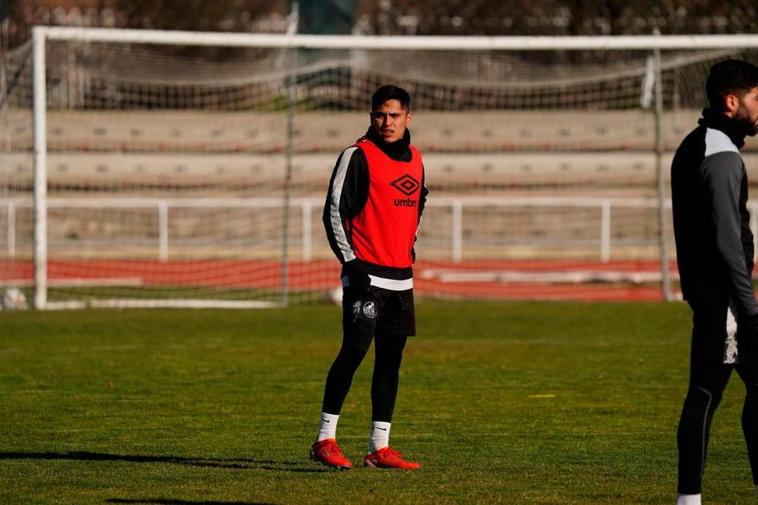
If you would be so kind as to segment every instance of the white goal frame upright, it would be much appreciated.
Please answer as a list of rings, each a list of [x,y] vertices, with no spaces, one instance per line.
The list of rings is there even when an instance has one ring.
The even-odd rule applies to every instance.
[[[37,26],[33,30],[33,147],[34,184],[33,203],[34,239],[33,252],[34,274],[34,307],[38,309],[61,308],[47,300],[47,166],[46,75],[45,46],[47,40],[66,40],[155,44],[182,44],[196,46],[250,47],[289,49],[381,49],[404,50],[460,50],[479,51],[502,50],[644,50],[659,56],[660,50],[689,49],[737,49],[758,47],[758,35],[602,36],[509,36],[490,37],[468,36],[337,36],[282,34],[258,34],[54,27]],[[658,208],[660,229],[665,230],[666,207],[661,159],[662,150],[659,131],[656,146],[656,169],[658,181]],[[670,279],[666,259],[668,255],[664,232],[660,237],[661,272],[664,299],[671,299]],[[157,301],[146,300],[137,302],[124,301],[120,306],[197,306],[197,303],[190,304],[169,300]],[[286,247],[282,258],[284,295],[280,304],[286,304]],[[228,306],[237,307],[272,305],[272,302],[252,302],[248,304],[231,301]],[[660,130],[661,93],[656,91],[658,115],[656,130]],[[291,170],[291,151],[287,148],[287,170]],[[657,64],[655,75],[660,76],[660,57],[654,57]],[[210,301],[207,306],[225,306],[224,302]],[[656,78],[656,90],[660,81]]]

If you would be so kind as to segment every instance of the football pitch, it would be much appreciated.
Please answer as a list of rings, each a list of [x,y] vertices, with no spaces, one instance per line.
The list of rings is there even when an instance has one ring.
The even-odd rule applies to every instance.
[[[331,471],[308,460],[307,453],[316,433],[324,378],[340,343],[339,308],[324,305],[248,311],[196,310],[151,310],[0,313],[0,503],[247,504],[450,503],[559,504],[674,503],[676,479],[676,424],[687,384],[690,312],[682,303],[500,303],[421,301],[417,307],[419,333],[406,347],[391,442],[409,458],[424,463],[422,470],[411,472],[379,470],[361,467],[370,419],[369,385],[373,358],[371,353],[358,371],[340,419],[339,440],[356,467],[349,471]],[[714,421],[703,499],[712,505],[755,502],[739,419],[744,389],[735,374]]]

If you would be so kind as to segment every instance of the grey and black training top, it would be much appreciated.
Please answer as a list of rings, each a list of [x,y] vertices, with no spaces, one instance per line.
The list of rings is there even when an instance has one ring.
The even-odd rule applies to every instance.
[[[691,304],[709,305],[716,300],[730,299],[740,316],[758,314],[758,308],[752,283],[754,246],[746,204],[748,196],[748,185],[745,166],[738,150],[744,145],[744,134],[740,134],[734,124],[724,115],[705,109],[697,127],[685,138],[675,154],[672,165],[672,194],[674,227],[678,265],[683,295]]]

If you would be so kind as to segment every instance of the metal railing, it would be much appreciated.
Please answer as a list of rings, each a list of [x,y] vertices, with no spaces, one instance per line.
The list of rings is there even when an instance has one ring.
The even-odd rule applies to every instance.
[[[450,261],[459,262],[465,260],[465,229],[474,226],[466,218],[466,209],[517,208],[533,209],[534,213],[554,211],[559,208],[596,209],[598,214],[597,245],[597,259],[602,262],[610,262],[614,249],[613,229],[614,223],[614,209],[656,209],[659,201],[655,198],[536,197],[438,197],[429,200],[427,209],[447,210],[450,215],[448,232],[443,234],[449,237],[448,252]],[[70,198],[48,198],[47,210],[82,209],[104,210],[111,209],[132,209],[139,210],[154,209],[156,229],[145,234],[155,237],[155,257],[164,262],[170,260],[172,243],[170,235],[171,209],[281,209],[284,201],[279,198],[107,198],[74,199]],[[300,229],[286,238],[299,245],[300,260],[309,261],[314,257],[314,230],[313,224],[315,213],[321,214],[324,200],[319,197],[291,198],[290,205],[291,212],[299,210],[301,221]],[[5,208],[5,250],[8,258],[16,258],[19,239],[17,229],[18,209],[32,209],[31,198],[0,199],[0,208]],[[752,218],[751,225],[754,235],[758,236],[758,201],[750,201],[748,205]],[[435,227],[435,231],[443,231],[426,217],[422,227]],[[650,246],[656,245],[657,237],[653,235],[650,239]],[[48,253],[54,253],[54,243],[48,245],[51,249]],[[666,207],[670,209],[670,202],[665,202]]]

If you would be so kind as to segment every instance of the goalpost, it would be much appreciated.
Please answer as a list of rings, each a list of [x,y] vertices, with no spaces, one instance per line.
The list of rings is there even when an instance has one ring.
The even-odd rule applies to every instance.
[[[421,294],[455,295],[455,282],[479,283],[483,278],[503,283],[556,282],[646,282],[671,299],[672,234],[668,216],[668,169],[673,149],[694,124],[703,105],[704,80],[711,63],[732,55],[755,60],[758,36],[488,37],[323,36],[36,27],[31,44],[15,50],[3,60],[0,161],[3,256],[0,260],[0,286],[32,290],[36,308],[119,307],[267,307],[320,299],[336,282],[339,269],[322,234],[320,218],[325,190],[337,154],[365,131],[370,94],[388,81],[408,88],[414,99],[413,141],[423,151],[431,195],[419,238],[417,274]],[[747,168],[758,170],[758,151],[753,143],[746,147]]]

